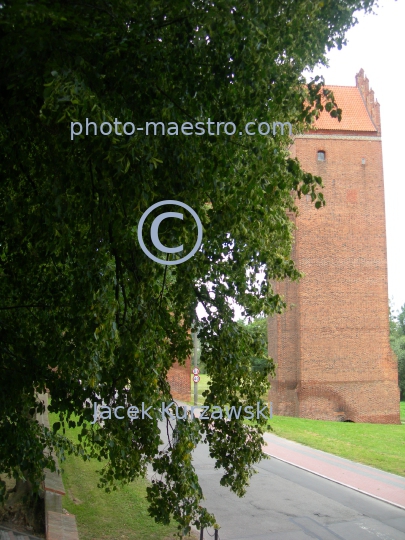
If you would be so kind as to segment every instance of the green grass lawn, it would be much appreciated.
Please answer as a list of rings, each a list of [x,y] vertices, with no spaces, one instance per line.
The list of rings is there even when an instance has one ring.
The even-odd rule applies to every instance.
[[[357,423],[335,422],[278,416],[274,416],[270,423],[276,435],[358,462],[378,468],[398,475],[405,476],[405,425],[392,425]],[[403,413],[405,407],[401,404]]]
[[[269,423],[273,429],[275,434],[281,437],[355,461],[381,469],[398,475],[405,476],[405,425],[390,425],[324,421],[278,416],[274,416]],[[209,379],[207,375],[200,375],[201,379],[198,385],[198,403],[203,404],[202,392],[208,387]],[[401,420],[405,423],[405,402],[400,402]],[[193,382],[190,389],[193,397]]]
[[[101,468],[102,463],[93,460],[85,462],[81,458],[67,455],[67,459],[63,464],[64,471],[63,478],[66,494],[63,500],[63,507],[69,512],[76,516],[80,540],[173,540],[176,529],[176,523],[169,526],[158,525],[149,515],[147,509],[148,505],[145,498],[147,481],[140,479],[109,494],[97,487],[99,476],[96,471]],[[79,429],[66,429],[66,435],[76,442]],[[59,419],[56,414],[49,414],[50,425]]]

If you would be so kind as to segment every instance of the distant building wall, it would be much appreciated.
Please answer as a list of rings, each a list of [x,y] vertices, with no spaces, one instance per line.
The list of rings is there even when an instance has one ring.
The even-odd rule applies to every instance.
[[[191,401],[191,359],[189,356],[186,361],[185,365],[181,365],[177,362],[173,365],[168,374],[168,380],[170,384],[173,398],[183,401]]]

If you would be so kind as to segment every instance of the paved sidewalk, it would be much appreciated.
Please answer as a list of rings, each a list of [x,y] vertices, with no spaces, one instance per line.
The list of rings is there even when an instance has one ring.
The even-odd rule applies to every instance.
[[[267,433],[263,436],[267,444],[262,448],[265,453],[275,458],[327,479],[394,505],[405,510],[405,478],[392,474],[321,451],[303,445],[277,436],[271,433]]]

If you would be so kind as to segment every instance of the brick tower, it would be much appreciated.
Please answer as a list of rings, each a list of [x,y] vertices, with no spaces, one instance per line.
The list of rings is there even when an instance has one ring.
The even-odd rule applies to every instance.
[[[299,214],[295,221],[297,226],[293,256],[299,270],[305,274],[299,284],[289,282],[277,283],[276,291],[283,295],[289,307],[284,314],[269,319],[269,353],[277,364],[276,378],[272,383],[270,396],[275,414],[317,419],[399,424],[399,397],[397,364],[390,349],[389,332],[386,240],[380,109],[362,69],[356,76],[356,86],[330,86],[338,105],[343,110],[342,121],[332,118],[324,110],[316,122],[316,130],[296,137],[291,153],[297,157],[305,171],[323,177],[326,206],[318,211],[306,196],[298,202]]]
[[[167,379],[168,379],[170,385],[173,398],[176,399],[188,402],[191,400],[191,356],[186,359],[185,365],[180,365],[177,361],[173,364],[168,373]]]

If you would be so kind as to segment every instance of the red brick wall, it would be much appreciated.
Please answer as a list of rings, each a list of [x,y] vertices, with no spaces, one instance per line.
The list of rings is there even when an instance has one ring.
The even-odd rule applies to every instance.
[[[326,206],[318,211],[306,196],[298,202],[299,212],[296,222],[297,227],[294,258],[300,271],[306,275],[298,285],[278,284],[279,290],[295,307],[269,323],[269,352],[274,352],[278,363],[276,382],[270,392],[274,413],[321,419],[351,420],[359,422],[399,423],[399,395],[397,365],[389,347],[388,296],[384,196],[381,142],[378,138],[367,140],[360,138],[317,135],[318,138],[308,137],[297,138],[291,152],[296,154],[304,170],[323,177]],[[326,153],[326,161],[317,161],[317,153],[320,149]]]
[[[288,311],[277,320],[276,318],[269,318],[268,326],[269,334],[269,354],[277,364],[279,357],[283,363],[276,368],[276,378],[272,383],[272,389],[271,400],[273,403],[273,411],[277,410],[278,414],[290,416],[298,416],[299,410],[298,395],[297,397],[296,389],[299,382],[299,335],[298,318],[296,314],[298,299],[298,284],[294,282],[286,281],[282,283],[278,283],[276,288],[279,294],[282,294],[288,305]]]
[[[189,356],[186,361],[185,365],[181,365],[177,362],[173,365],[168,374],[168,380],[170,384],[173,398],[183,401],[191,401],[191,359]]]

